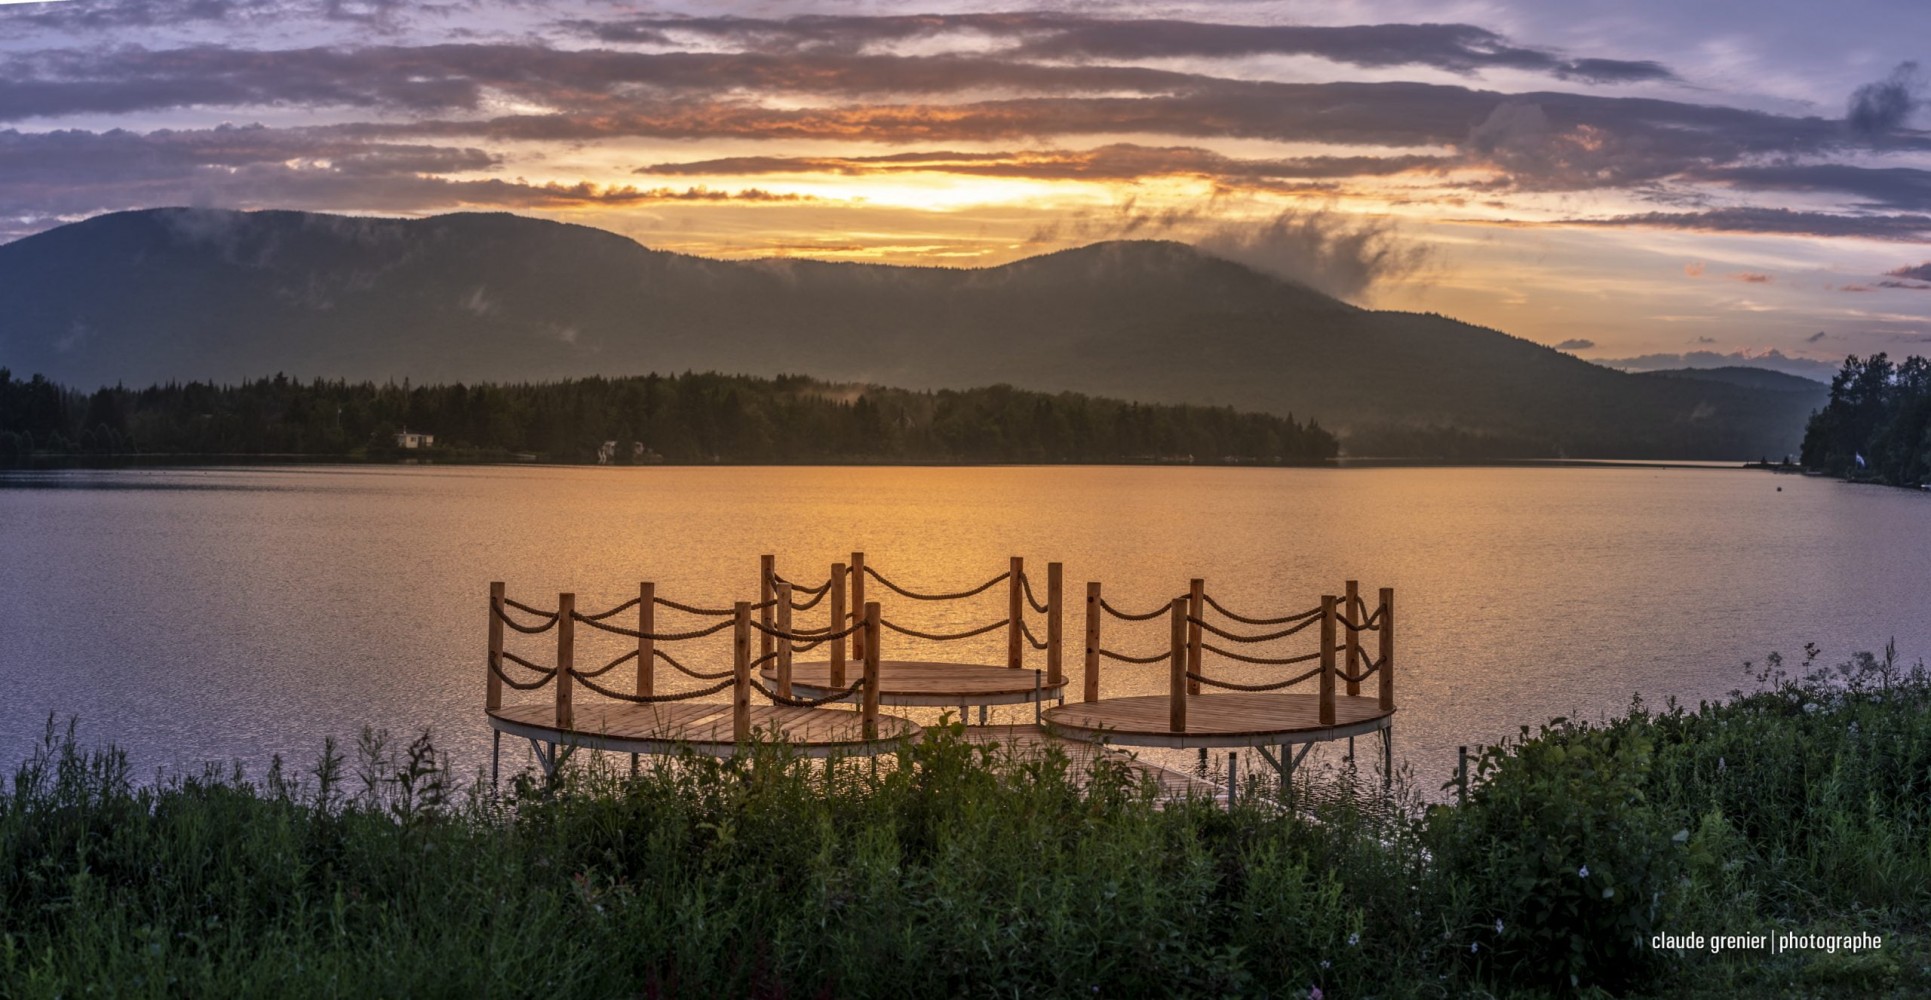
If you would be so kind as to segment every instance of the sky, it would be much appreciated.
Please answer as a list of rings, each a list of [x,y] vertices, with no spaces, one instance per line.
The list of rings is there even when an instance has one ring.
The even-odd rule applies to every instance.
[[[1931,5],[1913,1],[1433,0],[985,3],[938,0],[670,3],[507,0],[65,0],[0,4],[0,242],[108,211],[176,205],[420,216],[456,211],[504,211],[613,229],[652,247],[722,258],[785,256],[976,268],[1110,238],[1178,239],[1372,307],[1443,313],[1608,363],[1652,367],[1742,359],[1825,373],[1847,354],[1931,354],[1931,80]]]

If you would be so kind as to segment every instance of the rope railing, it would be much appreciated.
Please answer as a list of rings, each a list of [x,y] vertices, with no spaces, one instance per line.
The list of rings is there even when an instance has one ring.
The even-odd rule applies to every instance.
[[[1040,614],[1049,614],[1051,605],[1036,599],[1031,586],[1029,574],[1021,572],[1020,581],[1025,600],[1034,611]]]
[[[789,584],[792,588],[794,593],[807,593],[816,596],[821,596],[827,592],[832,585],[833,581],[829,579],[824,583],[813,587],[806,586],[788,580],[773,572],[772,578],[773,584]]]
[[[1256,657],[1235,653],[1202,641],[1200,645],[1202,650],[1214,653],[1231,660],[1258,665],[1287,665],[1319,659],[1322,654],[1318,652],[1283,658],[1272,658]]]
[[[1153,619],[1168,613],[1170,605],[1163,605],[1153,611],[1143,614],[1135,614],[1122,611],[1114,607],[1102,597],[1099,602],[1102,609],[1116,618],[1131,621],[1144,621]]]
[[[1185,616],[1188,623],[1195,625],[1210,633],[1235,642],[1250,643],[1271,641],[1291,636],[1310,627],[1320,621],[1317,611],[1317,617],[1303,621],[1298,624],[1276,632],[1257,635],[1243,635],[1227,631],[1192,615]]]
[[[1098,648],[1094,651],[1100,656],[1117,661],[1138,664],[1149,664],[1169,659],[1170,653],[1163,651],[1147,657],[1136,657],[1103,648]]]
[[[1022,618],[1020,622],[1020,629],[1028,644],[1035,650],[1044,651],[1049,648],[1049,643],[1037,637],[1032,631],[1029,624]]]
[[[791,603],[792,610],[810,610],[824,601],[829,594],[829,584],[808,601],[800,602],[794,599]],[[794,586],[793,590],[794,594],[800,592]]]
[[[969,638],[1007,627],[1010,623],[1010,619],[1002,619],[978,628],[956,633],[931,633],[910,629],[881,618],[879,624],[900,634],[911,637],[936,641],[951,641]]]
[[[669,633],[645,632],[635,629],[612,625],[579,615],[572,615],[574,619],[601,631],[633,638],[673,642],[705,637],[732,627],[733,621],[722,621],[708,627],[683,632]]]
[[[1243,684],[1211,678],[1193,671],[1187,671],[1185,675],[1188,679],[1204,685],[1230,690],[1249,692],[1263,692],[1279,690],[1302,682],[1318,675],[1321,671],[1317,668],[1292,678],[1276,682],[1261,684]]]
[[[734,678],[727,679],[707,688],[675,693],[645,695],[625,693],[606,688],[573,669],[572,676],[594,692],[618,700],[641,704],[650,704],[689,700],[705,697],[719,693],[732,686],[735,682]]]
[[[656,604],[691,615],[709,617],[729,617],[735,615],[735,608],[715,609],[689,605],[663,598],[653,598]],[[776,598],[766,600],[748,605],[748,609],[754,611],[775,606]]]
[[[895,583],[876,571],[873,567],[866,565],[863,572],[896,593],[911,599],[928,601],[954,600],[972,597],[1011,577],[1010,570],[997,576],[974,588],[954,593],[936,594],[921,593],[909,590]]]
[[[1259,626],[1285,624],[1299,621],[1303,619],[1318,618],[1322,609],[1317,607],[1308,611],[1276,618],[1260,618],[1245,616],[1234,612],[1222,605],[1209,594],[1202,594],[1205,603],[1223,616],[1242,623]]]
[[[503,603],[518,610],[534,616],[547,618],[553,620],[558,617],[558,612],[553,610],[546,611],[509,598],[505,597]]]
[[[808,642],[814,646],[824,642],[843,638],[860,631],[864,628],[864,621],[858,621],[837,632],[831,632],[827,630],[812,630],[807,632],[785,631],[765,625],[758,620],[752,619],[748,623],[752,629],[779,639],[788,639],[795,643]]]
[[[600,613],[586,615],[578,614],[577,619],[583,621],[602,621],[623,612],[639,606],[642,598],[633,598],[615,607]]]
[[[572,675],[579,678],[600,676],[625,663],[635,659],[638,655],[638,651],[633,649],[625,653],[594,671],[583,672],[572,669]]]
[[[846,700],[859,693],[864,687],[865,679],[861,677],[845,688],[817,698],[801,698],[783,695],[765,686],[754,676],[749,682],[752,687],[776,704],[797,708],[814,708]]]
[[[546,686],[554,677],[556,669],[541,667],[506,652],[500,656],[543,675],[538,680],[527,682],[520,682],[508,676],[502,669],[498,657],[491,657],[488,663],[489,671],[504,684],[516,690],[533,690]]]
[[[678,671],[695,679],[704,680],[713,680],[732,676],[734,672],[731,668],[716,672],[706,672],[696,671],[684,665],[669,654],[660,649],[653,649],[653,655],[658,659],[662,660]]]
[[[513,604],[520,609],[527,607],[505,599],[502,603],[492,603],[492,614],[506,626],[518,632],[526,634],[541,634],[555,627],[559,616],[554,612],[549,613],[547,622],[540,626],[530,626],[519,623],[508,616],[504,609],[504,604]],[[542,615],[542,612],[529,611],[527,613]]]

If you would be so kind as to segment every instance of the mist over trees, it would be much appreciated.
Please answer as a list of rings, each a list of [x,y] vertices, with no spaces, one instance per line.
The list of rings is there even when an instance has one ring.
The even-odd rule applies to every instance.
[[[1835,474],[1873,479],[1895,485],[1917,485],[1931,478],[1931,361],[1915,356],[1894,364],[1881,352],[1868,358],[1848,357],[1831,384],[1828,404],[1810,418],[1801,450],[1802,464]]]
[[[420,386],[317,380],[305,383],[280,375],[229,386],[195,382],[80,392],[36,375],[23,381],[0,367],[0,464],[20,465],[47,458],[134,456],[275,456],[378,460],[406,456],[479,461],[522,459],[569,463],[598,461],[600,446],[613,441],[616,463],[1043,463],[1166,462],[1295,464],[1327,461],[1339,451],[1335,437],[1316,423],[1219,407],[1138,404],[1071,393],[1040,393],[999,386],[958,391],[917,391],[828,383],[797,375],[769,379],[711,373],[580,379],[548,383]],[[429,450],[398,450],[394,435],[404,430],[436,436]]]

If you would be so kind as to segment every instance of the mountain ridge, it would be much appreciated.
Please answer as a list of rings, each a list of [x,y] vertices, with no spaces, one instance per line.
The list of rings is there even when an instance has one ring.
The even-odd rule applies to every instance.
[[[1510,452],[1618,457],[1737,457],[1794,448],[1814,401],[1713,380],[1649,379],[1596,366],[1534,342],[1433,314],[1370,311],[1173,241],[1108,241],[976,269],[777,259],[721,261],[652,249],[613,232],[502,213],[468,213],[399,220],[284,211],[244,212],[174,208],[101,215],[0,246],[0,363],[76,385],[199,379],[230,382],[274,372],[426,382],[525,381],[680,370],[787,373],[924,390],[1000,384],[1311,417],[1354,437],[1453,432]]]

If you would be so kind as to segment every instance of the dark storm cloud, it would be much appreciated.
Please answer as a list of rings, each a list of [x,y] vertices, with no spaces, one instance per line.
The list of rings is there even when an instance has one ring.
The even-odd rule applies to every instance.
[[[602,187],[586,184],[542,184],[495,178],[455,179],[434,175],[487,170],[497,165],[497,157],[473,148],[363,142],[323,133],[255,127],[154,132],[64,130],[46,133],[0,132],[0,216],[77,215],[137,204],[205,204],[396,211],[459,207],[542,208],[670,202],[760,202],[805,200],[755,189],[728,192],[699,187]]]
[[[1856,134],[1867,137],[1881,137],[1902,127],[1922,103],[1923,83],[1917,62],[1905,62],[1896,67],[1886,79],[1861,86],[1851,96],[1846,117],[1847,126]]]
[[[1466,24],[1393,24],[1346,26],[1260,26],[1175,20],[1087,18],[1044,12],[881,17],[811,16],[782,19],[648,17],[616,22],[569,22],[570,27],[603,41],[672,45],[694,38],[768,52],[807,50],[859,51],[885,44],[950,35],[979,35],[1009,44],[1001,53],[1019,58],[1076,61],[1111,59],[1222,58],[1262,55],[1312,56],[1363,67],[1425,66],[1465,74],[1491,68],[1524,70],[1591,82],[1629,82],[1674,79],[1674,74],[1656,62],[1564,57],[1550,51],[1518,46],[1492,31]]]
[[[1694,175],[1699,179],[1715,181],[1742,189],[1840,193],[1857,197],[1865,207],[1911,210],[1931,210],[1931,171],[1913,168],[1869,168],[1843,164],[1731,167],[1695,171]]]
[[[1597,346],[1594,341],[1582,338],[1572,338],[1553,345],[1555,350],[1568,351],[1588,350]]]
[[[1931,282],[1931,261],[1913,266],[1904,266],[1885,273],[1891,277],[1918,281]]]
[[[1686,213],[1657,212],[1626,215],[1603,219],[1566,219],[1562,225],[1613,227],[1638,227],[1734,233],[1851,237],[1907,242],[1931,242],[1931,215],[1850,215],[1771,208],[1736,208]]]

